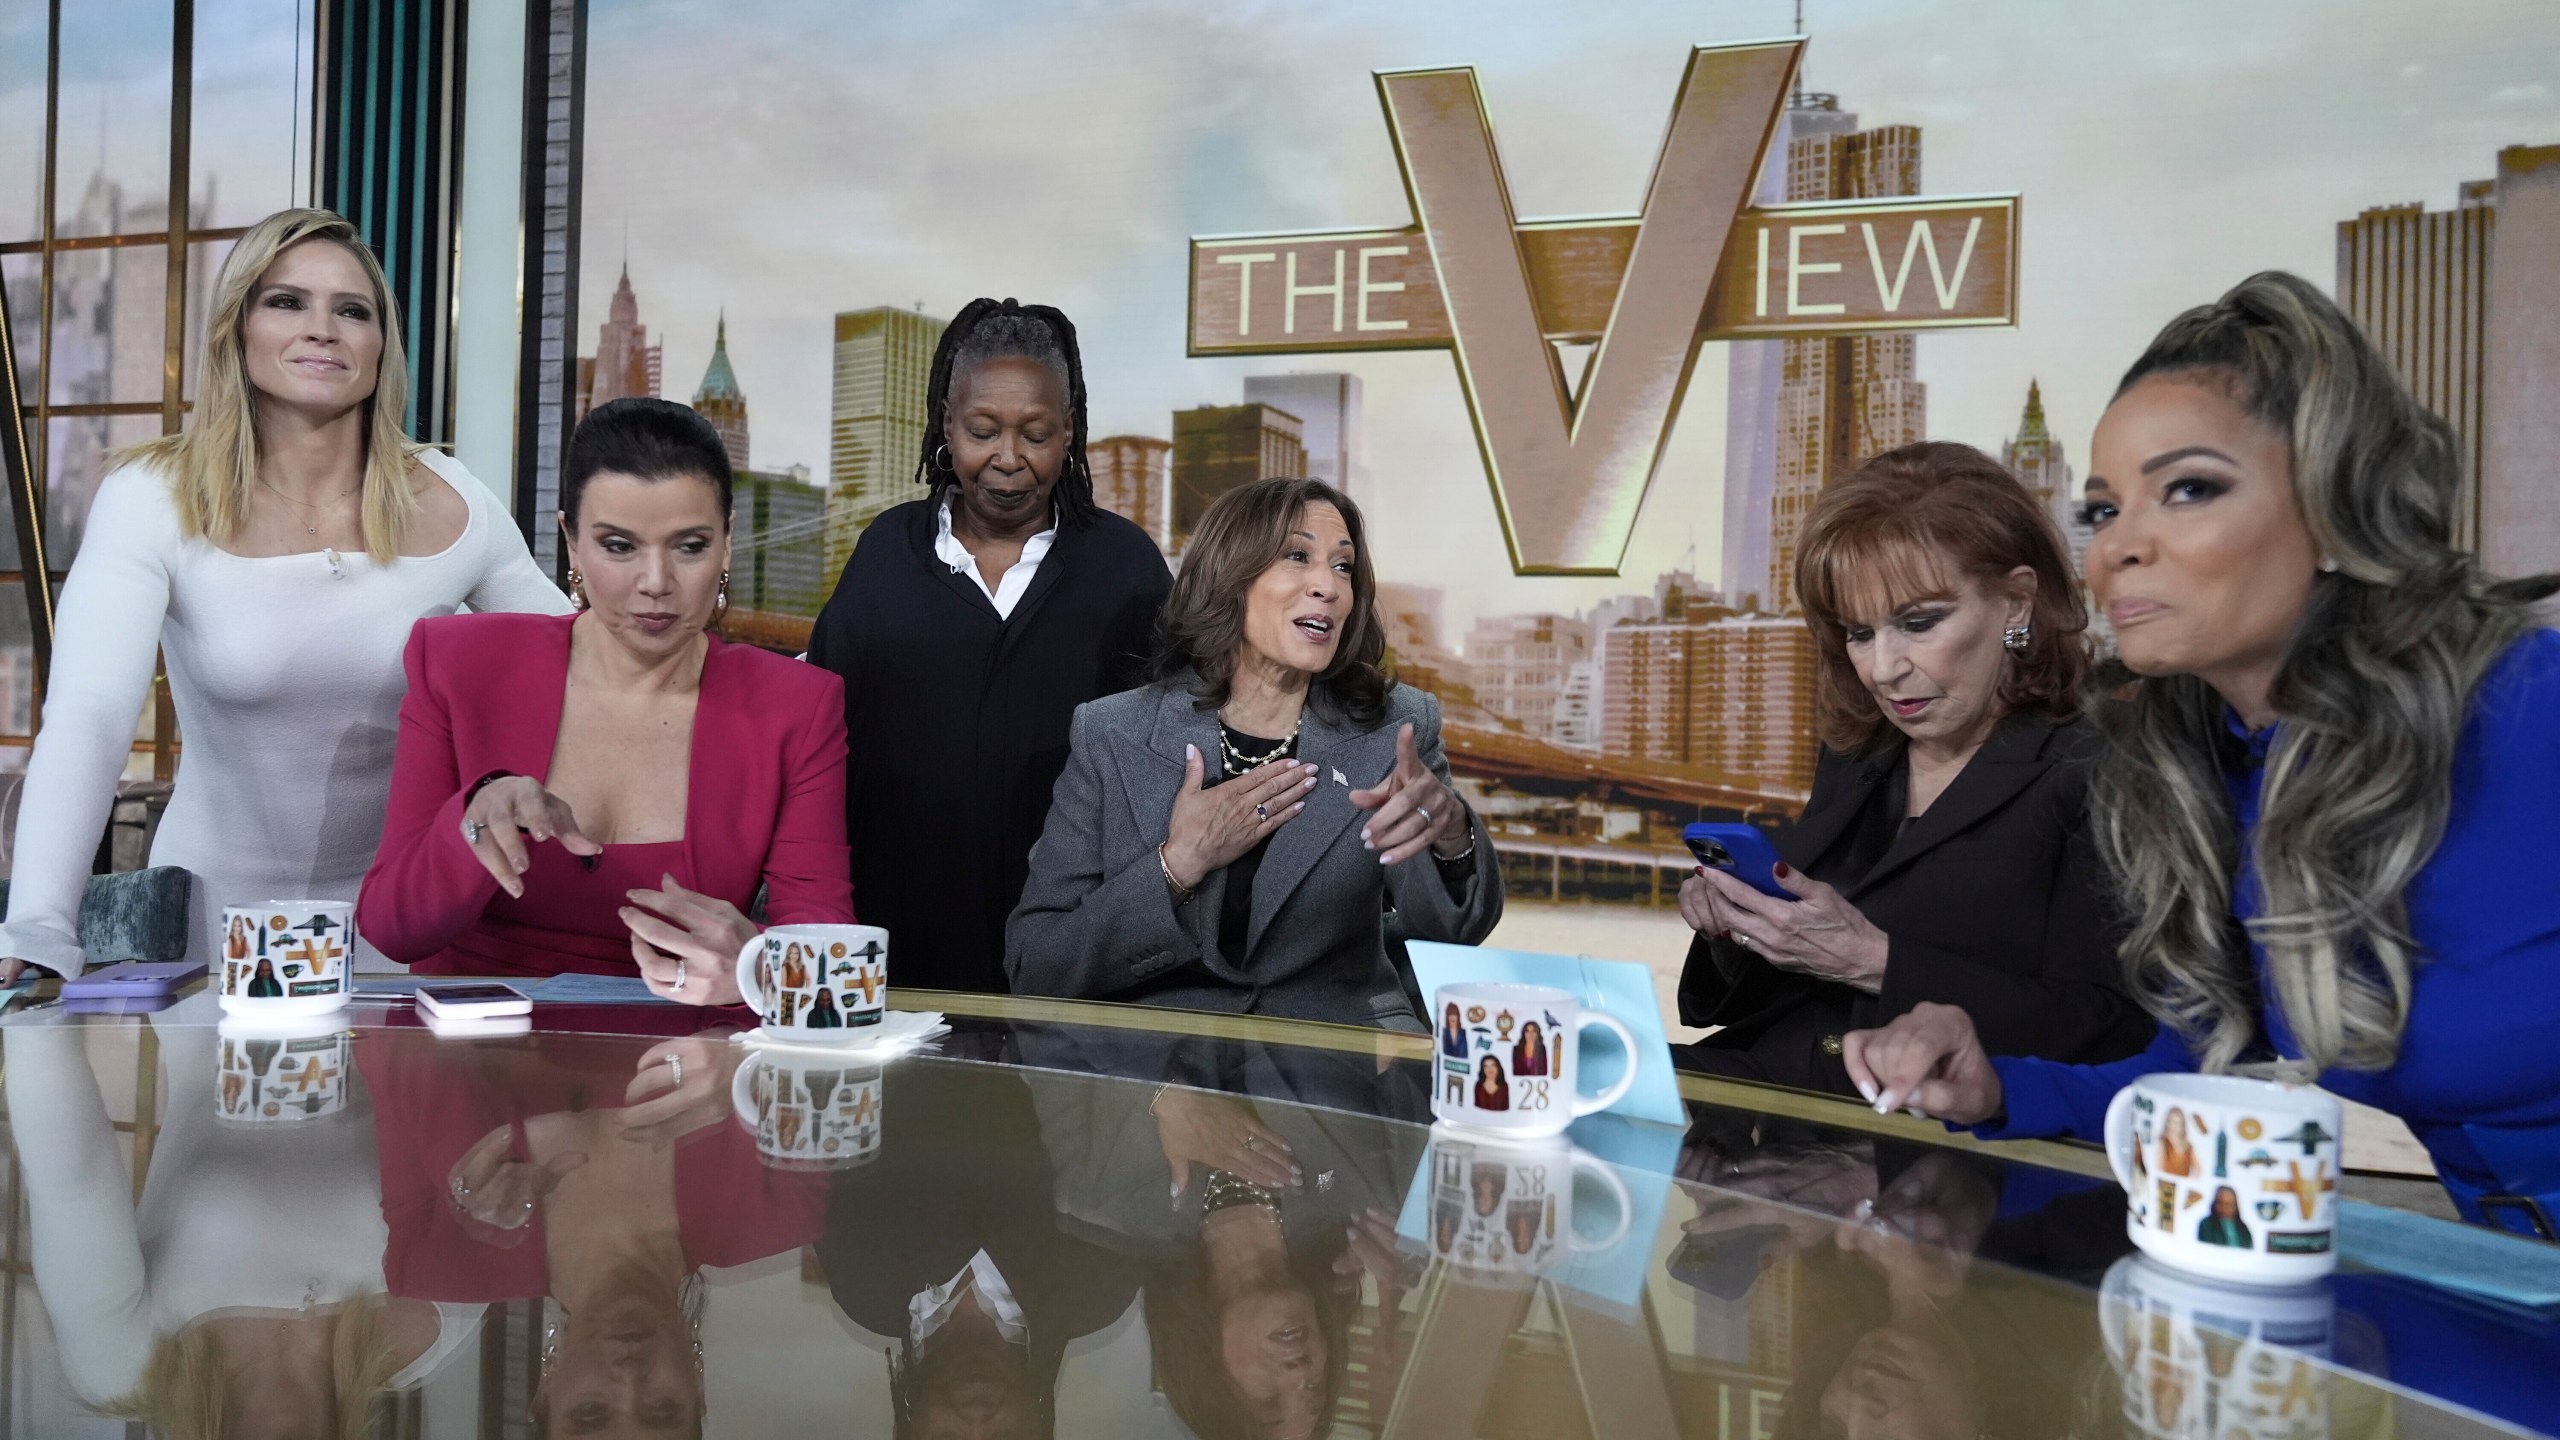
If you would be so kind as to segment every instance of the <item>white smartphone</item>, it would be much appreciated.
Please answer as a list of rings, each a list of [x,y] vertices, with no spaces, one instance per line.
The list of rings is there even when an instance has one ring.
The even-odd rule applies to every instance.
[[[483,1020],[514,1016],[529,1016],[532,1008],[530,996],[510,986],[491,981],[422,985],[417,992],[419,1007],[430,1017],[443,1020]]]
[[[447,1018],[432,1011],[422,1011],[427,1031],[441,1039],[504,1037],[530,1034],[532,1027],[530,1014],[466,1019]]]

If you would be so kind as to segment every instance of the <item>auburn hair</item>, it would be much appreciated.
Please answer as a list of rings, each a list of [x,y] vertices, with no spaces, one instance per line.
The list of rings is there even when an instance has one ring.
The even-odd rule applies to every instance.
[[[2057,525],[2012,472],[1984,453],[1961,443],[1934,441],[1900,447],[1871,458],[1821,493],[1804,523],[1795,564],[1795,583],[1817,648],[1816,729],[1822,743],[1845,754],[1875,753],[1900,739],[1848,658],[1846,633],[1853,616],[1883,615],[1918,600],[1952,596],[1963,578],[1997,582],[2022,565],[2034,571],[2035,585],[2025,649],[2012,657],[1998,693],[2005,710],[2064,722],[2078,715],[2091,662],[2087,609]]]

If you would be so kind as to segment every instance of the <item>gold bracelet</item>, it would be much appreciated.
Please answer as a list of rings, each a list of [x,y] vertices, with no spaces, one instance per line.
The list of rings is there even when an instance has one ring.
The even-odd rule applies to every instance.
[[[1182,885],[1172,874],[1164,852],[1169,841],[1160,843],[1156,849],[1160,870],[1166,885],[1173,898],[1173,908],[1179,909],[1190,901],[1195,893],[1194,889]]]

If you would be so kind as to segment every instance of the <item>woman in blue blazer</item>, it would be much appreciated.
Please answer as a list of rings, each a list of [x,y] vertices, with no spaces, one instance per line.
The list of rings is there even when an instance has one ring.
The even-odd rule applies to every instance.
[[[2163,1024],[2147,1052],[2106,1066],[1986,1057],[1963,1014],[1932,1005],[1843,1042],[1850,1075],[1881,1109],[1904,1108],[2002,1135],[2096,1133],[2112,1092],[2141,1073],[2193,1068],[2306,1078],[2407,1120],[2466,1217],[2549,1236],[2560,1211],[2560,1049],[2548,1041],[2560,994],[2560,634],[2536,627],[2531,605],[2560,589],[2560,576],[2498,583],[2451,540],[2459,464],[2450,428],[2418,405],[2351,321],[2307,281],[2270,272],[2173,321],[2129,372],[2097,430],[2087,491],[2087,577],[2130,673],[2099,716],[2114,740],[2092,791],[2100,838],[2131,924],[2123,952],[2134,989]]]

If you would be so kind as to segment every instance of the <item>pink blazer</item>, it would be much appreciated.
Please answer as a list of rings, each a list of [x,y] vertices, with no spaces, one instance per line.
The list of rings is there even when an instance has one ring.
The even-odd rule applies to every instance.
[[[692,739],[685,835],[679,842],[611,846],[590,866],[551,843],[534,843],[522,899],[507,896],[474,856],[461,831],[465,789],[493,770],[545,779],[561,721],[573,616],[479,613],[422,619],[413,631],[404,656],[408,683],[382,843],[359,892],[357,929],[386,956],[429,974],[634,973],[630,937],[617,913],[631,888],[654,887],[662,874],[746,910],[764,886],[769,924],[850,922],[853,918],[845,808],[847,750],[842,681],[827,671],[751,647],[709,640]]]

